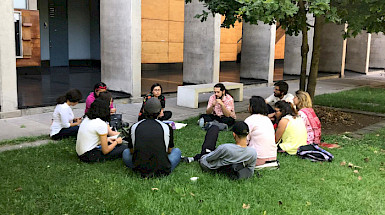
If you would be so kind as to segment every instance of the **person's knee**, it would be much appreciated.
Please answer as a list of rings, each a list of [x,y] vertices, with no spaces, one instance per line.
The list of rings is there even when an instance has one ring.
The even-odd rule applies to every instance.
[[[181,150],[178,148],[173,148],[172,151],[172,153],[176,155],[177,157],[179,155],[180,158],[181,154]]]

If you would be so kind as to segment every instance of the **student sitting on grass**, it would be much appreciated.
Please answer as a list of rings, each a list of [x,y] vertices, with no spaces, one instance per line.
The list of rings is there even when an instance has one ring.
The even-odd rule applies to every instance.
[[[158,83],[156,83],[151,86],[151,88],[150,93],[145,96],[143,100],[142,106],[139,113],[138,121],[144,119],[143,112],[144,114],[144,108],[143,108],[146,101],[151,98],[156,98],[160,101],[162,109],[158,117],[158,119],[162,121],[169,120],[172,116],[172,112],[170,111],[164,111],[166,102],[164,95],[162,95],[162,86]]]
[[[299,114],[303,120],[305,124],[307,131],[307,144],[320,144],[321,138],[321,124],[319,119],[315,113],[312,107],[312,101],[310,95],[306,92],[298,90],[295,94],[294,100],[294,104],[295,104]]]
[[[125,139],[128,143],[128,148],[123,153],[123,160],[127,167],[140,173],[142,177],[146,178],[156,176],[169,175],[179,163],[181,159],[181,152],[179,148],[174,148],[173,128],[157,119],[162,108],[159,99],[152,97],[145,102],[143,107],[144,113],[143,112],[144,119],[132,125]]]
[[[220,145],[216,148],[216,144],[218,136],[219,131],[218,127],[214,125],[209,128],[206,133],[204,142],[201,149],[201,152],[193,157],[183,157],[183,160],[188,163],[191,163],[193,161],[199,161],[202,170],[207,171],[211,171],[220,173],[231,174],[231,169],[233,164],[242,164],[244,170],[246,170],[242,178],[247,178],[253,175],[257,157],[257,153],[254,148],[247,146],[247,138],[246,138],[249,133],[249,129],[247,123],[243,122],[236,122],[232,128],[235,144],[229,143]]]
[[[95,101],[95,99],[99,97],[99,95],[101,92],[105,92],[107,91],[107,87],[105,83],[101,82],[100,82],[96,84],[95,83],[93,92],[91,92],[88,96],[86,100],[86,106],[85,113],[87,113],[90,108],[91,104]],[[111,114],[115,113],[116,111],[117,110],[113,107],[113,103],[111,102],[110,106],[110,110]]]
[[[292,104],[284,101],[280,101],[275,104],[275,111],[276,111],[275,115],[278,120],[278,126],[275,135],[275,140],[278,145],[279,152],[286,152],[291,155],[295,155],[297,151],[298,147],[302,146],[307,144],[307,134],[305,125],[301,117],[298,116],[296,110],[294,109]]]
[[[50,137],[55,140],[71,137],[76,137],[79,129],[79,125],[82,121],[81,118],[75,118],[71,107],[77,105],[82,98],[81,92],[77,89],[70,89],[65,95],[61,96],[56,100],[57,104],[54,111],[53,115],[52,122],[50,129]]]
[[[128,148],[126,145],[122,145],[122,138],[107,138],[108,130],[108,125],[105,123],[109,121],[110,116],[110,112],[109,103],[102,100],[96,99],[92,104],[83,121],[80,126],[79,131],[77,137],[76,147],[76,151],[80,160],[84,162],[98,162],[107,160],[111,160],[121,158],[123,151]]]
[[[268,107],[263,98],[259,96],[252,96],[249,102],[249,106],[248,110],[252,115],[245,119],[245,123],[248,125],[249,129],[248,141],[248,145],[256,150],[257,154],[256,168],[259,169],[267,167],[279,167],[279,164],[277,160],[277,147],[275,143],[275,133],[273,125],[270,120],[268,116]]]

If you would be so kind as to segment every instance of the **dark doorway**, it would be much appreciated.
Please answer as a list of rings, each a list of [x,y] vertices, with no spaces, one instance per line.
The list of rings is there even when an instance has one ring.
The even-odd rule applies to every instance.
[[[48,0],[49,10],[49,22],[50,26],[49,31],[49,37],[50,39],[49,43],[50,51],[50,66],[68,66],[69,64],[68,36],[68,25],[67,4],[67,0]]]

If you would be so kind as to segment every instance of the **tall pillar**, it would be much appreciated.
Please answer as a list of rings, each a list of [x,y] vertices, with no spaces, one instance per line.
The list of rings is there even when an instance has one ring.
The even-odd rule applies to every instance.
[[[346,38],[345,41],[342,37],[346,29],[346,25],[337,25],[333,23],[325,23],[322,29],[321,39],[321,43],[319,67],[319,72],[323,72],[340,73],[342,78],[344,75],[345,64],[346,48]]]
[[[37,0],[28,0],[28,10],[37,10]]]
[[[247,23],[243,23],[243,28],[242,43],[240,76],[244,78],[263,79],[268,81],[268,83],[272,83],[274,74],[274,61],[275,47],[276,25],[271,25],[263,24],[263,22],[259,22],[258,25],[251,25]]]
[[[357,72],[366,74],[368,73],[369,63],[371,36],[371,34],[364,32],[363,32],[359,34],[354,38],[348,38],[347,41],[346,62],[346,69],[349,70]]]
[[[385,51],[384,53],[385,47],[385,37],[384,33],[379,33],[377,34],[373,34],[371,35],[371,39],[370,54],[369,67],[374,68],[385,68]]]
[[[21,112],[17,110],[18,103],[17,98],[17,84],[16,61],[15,38],[14,19],[14,15],[13,0],[2,0],[0,3],[0,12],[1,16],[0,23],[1,28],[0,29],[0,103],[1,107],[0,118],[3,118],[16,116],[20,116]]]
[[[116,0],[112,1],[106,0],[100,0],[100,25],[101,47],[101,80],[106,83],[111,90],[122,91],[131,94],[133,98],[137,98],[141,96],[141,0]]]
[[[301,71],[301,65],[302,59],[301,55],[302,37],[302,32],[297,36],[292,36],[286,35],[285,42],[285,49],[284,70],[284,74],[295,75],[300,75]],[[310,28],[308,31],[308,41],[309,49],[307,61],[307,73],[308,75],[310,71],[311,59],[313,47],[314,28]],[[307,23],[312,26],[314,26],[314,22],[315,20],[314,16],[312,14],[308,14],[307,17]]]
[[[184,27],[183,68],[183,83],[193,83],[197,84],[206,83],[214,83],[219,82],[220,54],[220,15],[215,15],[215,17],[209,15],[206,21],[202,22],[198,19],[193,17],[197,14],[200,14],[205,8],[202,3],[197,0],[193,0],[191,3],[185,4]]]

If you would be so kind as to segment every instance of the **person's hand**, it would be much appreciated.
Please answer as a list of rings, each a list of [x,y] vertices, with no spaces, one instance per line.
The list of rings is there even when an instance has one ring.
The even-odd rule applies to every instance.
[[[220,104],[222,107],[224,105],[223,101],[220,99],[216,99],[216,103]]]
[[[118,144],[122,144],[123,140],[121,137],[118,137],[116,140],[116,141]]]
[[[162,110],[159,115],[158,118],[159,116],[159,118],[164,116],[163,110]]]
[[[216,103],[217,105],[217,100],[219,99],[217,99],[213,101],[212,106],[213,107],[215,107]]]
[[[112,114],[116,113],[116,108],[111,108],[110,110],[110,114]]]
[[[76,125],[78,125],[82,122],[82,118],[78,117],[80,118],[76,118],[73,120]]]

